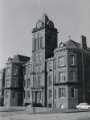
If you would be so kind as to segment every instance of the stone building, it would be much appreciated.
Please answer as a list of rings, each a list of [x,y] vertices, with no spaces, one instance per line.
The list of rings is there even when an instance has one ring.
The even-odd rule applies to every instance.
[[[4,104],[4,93],[5,81],[5,69],[2,69],[0,72],[0,106],[3,106]]]
[[[77,49],[80,49],[80,45],[77,43],[71,40],[69,40],[65,43],[61,42],[59,45],[59,47],[55,49],[54,54],[55,69],[54,72],[54,107],[59,108],[74,108],[78,103],[78,83],[79,83],[78,79],[78,75],[77,60],[77,52],[76,54]]]
[[[32,59],[33,75],[33,79],[32,96],[32,101],[33,106],[37,106],[39,105],[43,106],[47,106],[47,78],[46,63],[46,59],[52,57],[54,55],[53,51],[57,46],[57,30],[54,26],[54,23],[50,20],[49,19],[47,15],[45,13],[42,18],[37,22],[35,27],[33,29],[32,33],[33,37],[32,42]]]
[[[26,63],[24,65],[24,105],[28,105],[32,103],[32,96],[31,89],[33,85],[32,81],[33,83],[32,69],[32,63],[31,59]]]
[[[54,58],[52,57],[50,58],[48,58],[46,62],[47,64],[46,63],[47,69],[47,106],[50,107],[55,107],[53,106],[54,104],[54,93],[53,95],[54,91],[53,93],[54,87]]]
[[[26,68],[28,72],[29,69],[29,77],[32,82],[29,87],[30,91],[30,96],[29,103],[33,106],[42,106],[51,107],[59,109],[75,108],[78,103],[83,102],[88,102],[89,104],[90,98],[90,84],[89,80],[90,76],[90,50],[88,47],[87,49],[86,39],[83,35],[82,38],[82,42],[81,44],[76,42],[72,40],[71,39],[66,42],[60,42],[59,46],[58,48],[57,41],[58,43],[57,36],[57,30],[54,26],[54,23],[50,20],[49,19],[47,15],[45,14],[36,24],[36,25],[32,32],[33,37],[32,42],[32,73],[27,66]],[[26,91],[28,90],[28,86],[25,90]],[[26,66],[29,64],[27,62]]]
[[[4,100],[4,105],[7,106],[12,106],[27,105],[31,104],[31,106],[40,107],[40,106],[45,107],[50,107],[58,109],[70,109],[75,108],[78,103],[82,102],[86,102],[90,104],[90,48],[87,47],[86,38],[85,36],[82,36],[81,40],[81,44],[70,39],[68,41],[64,42],[60,42],[58,46],[58,42],[57,35],[58,34],[57,30],[54,25],[54,23],[50,20],[46,14],[44,14],[40,20],[38,20],[35,26],[32,31],[32,56],[31,58],[24,56],[18,55],[13,58],[9,58],[5,69],[5,79]],[[1,76],[0,79],[1,81]]]
[[[8,60],[6,64],[5,73],[5,83],[4,98],[4,105],[7,106],[22,106],[23,104],[23,91],[24,93],[23,82],[24,78],[23,71],[23,64],[29,60],[29,57],[24,56],[20,55],[16,55],[16,56],[13,57],[15,58],[8,58]]]

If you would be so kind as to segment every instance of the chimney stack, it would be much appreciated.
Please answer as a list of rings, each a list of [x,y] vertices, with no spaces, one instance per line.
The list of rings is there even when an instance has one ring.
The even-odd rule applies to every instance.
[[[81,43],[82,49],[87,49],[87,47],[86,36],[82,35],[81,38]]]

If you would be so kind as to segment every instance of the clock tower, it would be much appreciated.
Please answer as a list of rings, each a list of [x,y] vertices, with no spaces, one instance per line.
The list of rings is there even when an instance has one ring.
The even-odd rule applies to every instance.
[[[32,31],[33,38],[32,39],[32,58],[33,74],[33,79],[32,96],[32,102],[33,106],[47,106],[47,79],[46,75],[47,77],[46,66],[47,68],[46,63],[46,59],[52,57],[53,57],[54,53],[54,50],[57,46],[57,30],[54,26],[54,23],[50,20],[49,19],[47,15],[45,13],[40,20],[39,19]]]

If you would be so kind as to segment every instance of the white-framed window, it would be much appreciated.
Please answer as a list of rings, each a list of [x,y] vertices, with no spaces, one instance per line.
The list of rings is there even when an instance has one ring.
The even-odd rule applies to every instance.
[[[58,65],[61,66],[65,66],[65,56],[60,56],[62,57],[58,57]]]
[[[59,80],[57,81],[61,82],[66,80],[66,72],[59,72]]]
[[[65,97],[66,95],[66,90],[63,86],[62,88],[59,88],[58,91],[58,97],[60,98],[61,97]]]
[[[77,97],[78,95],[78,89],[76,88],[71,88],[71,97]]]

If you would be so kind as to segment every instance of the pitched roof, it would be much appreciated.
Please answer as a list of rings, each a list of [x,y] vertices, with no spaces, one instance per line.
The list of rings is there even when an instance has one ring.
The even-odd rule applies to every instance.
[[[72,40],[69,40],[65,42],[64,45],[66,48],[81,48],[81,47],[80,43],[76,42]]]

